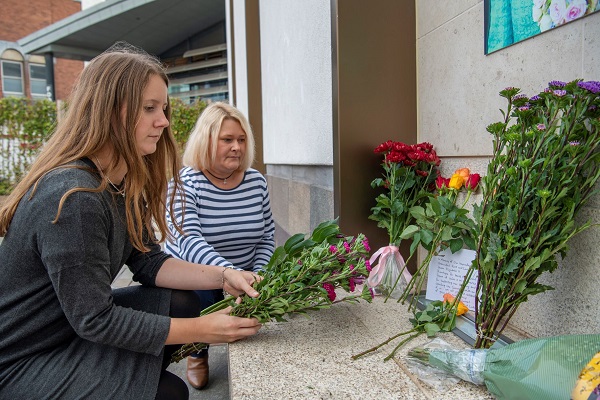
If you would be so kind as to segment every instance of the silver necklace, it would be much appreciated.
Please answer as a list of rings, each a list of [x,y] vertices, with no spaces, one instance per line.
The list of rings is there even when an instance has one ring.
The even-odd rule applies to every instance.
[[[215,178],[223,181],[223,184],[227,184],[227,179],[228,179],[236,172],[235,170],[228,176],[224,178],[218,177],[214,175],[214,174],[209,171],[211,170],[206,169],[206,170],[211,176]]]
[[[101,175],[106,178],[109,183],[116,192],[116,193],[122,195],[120,196],[125,197],[125,188],[119,189],[119,187],[113,183],[107,175],[102,172],[103,168],[101,163],[96,155],[94,155],[95,158],[100,170]]]

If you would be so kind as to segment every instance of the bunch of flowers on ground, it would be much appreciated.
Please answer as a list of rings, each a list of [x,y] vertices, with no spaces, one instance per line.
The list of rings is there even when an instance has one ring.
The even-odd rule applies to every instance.
[[[370,185],[374,188],[383,188],[384,192],[376,198],[377,205],[371,209],[372,213],[370,219],[377,221],[378,226],[387,230],[389,237],[389,244],[397,246],[401,240],[400,236],[402,232],[410,223],[412,218],[409,212],[410,207],[421,205],[427,197],[435,188],[435,181],[438,175],[438,167],[441,161],[430,143],[425,142],[414,145],[408,145],[401,142],[394,142],[388,140],[375,148],[374,153],[385,155],[381,165],[384,171],[383,178],[374,179]]]
[[[524,340],[501,347],[489,349],[454,349],[441,339],[437,338],[423,346],[419,346],[410,350],[406,358],[410,370],[420,378],[429,377],[429,384],[436,376],[440,379],[447,379],[448,374],[478,385],[484,385],[499,400],[528,399],[561,400],[565,399],[580,400],[594,400],[600,398],[600,375],[597,368],[600,363],[600,335],[568,335]]]
[[[415,254],[419,245],[429,251],[418,267],[416,271],[402,288],[398,301],[409,301],[409,309],[414,315],[412,329],[395,335],[379,345],[354,356],[355,359],[373,351],[400,337],[405,337],[386,358],[386,360],[392,357],[401,346],[423,333],[433,336],[439,332],[450,332],[456,325],[456,316],[466,312],[466,306],[459,300],[474,269],[470,270],[457,294],[446,294],[443,301],[430,301],[423,310],[417,311],[417,296],[410,295],[421,293],[432,257],[440,251],[449,248],[454,253],[466,247],[471,249],[475,248],[475,226],[465,206],[473,192],[477,189],[480,178],[479,174],[471,174],[468,168],[462,168],[454,172],[451,178],[437,177],[436,181],[437,193],[427,195],[423,204],[411,207],[409,211],[414,222],[402,231],[401,239],[412,240],[409,259]],[[466,189],[466,194],[462,206],[456,204],[462,189]]]
[[[389,237],[389,245],[377,250],[370,261],[373,266],[373,272],[369,278],[368,284],[380,294],[396,298],[401,294],[401,289],[392,289],[400,277],[400,272],[404,267],[404,261],[397,248],[402,240],[401,235],[405,228],[412,223],[413,218],[409,211],[413,207],[421,205],[426,201],[429,195],[435,188],[435,181],[438,175],[438,168],[440,160],[431,144],[425,142],[413,145],[388,140],[375,148],[374,153],[385,155],[381,165],[383,169],[383,178],[377,178],[372,181],[371,187],[384,189],[376,199],[376,206],[371,209],[372,213],[369,218],[377,222],[378,227],[385,228]]]
[[[256,318],[262,323],[273,321],[285,321],[284,315],[294,313],[305,314],[309,311],[327,308],[340,301],[356,302],[361,299],[371,302],[372,294],[366,284],[360,293],[346,296],[336,300],[336,289],[342,289],[348,292],[354,292],[357,284],[362,282],[368,274],[370,267],[367,259],[370,250],[367,238],[362,233],[354,237],[346,236],[341,233],[336,221],[326,221],[319,225],[308,239],[304,234],[294,235],[283,245],[276,249],[271,259],[262,272],[263,280],[255,284],[255,289],[261,294],[256,298],[243,296],[238,304],[233,297],[229,297],[202,311],[201,316],[232,306],[231,315]],[[172,358],[171,362],[178,362],[192,352],[197,351],[205,347],[203,343],[185,344]]]
[[[414,255],[420,244],[428,253],[421,262],[398,301],[406,301],[411,293],[421,293],[432,257],[439,252],[448,248],[454,253],[464,248],[475,249],[475,226],[473,220],[468,216],[469,212],[465,207],[472,193],[477,190],[480,178],[479,174],[471,174],[468,168],[457,169],[449,179],[439,176],[436,180],[437,194],[428,196],[424,206],[416,206],[409,209],[415,223],[406,227],[400,237],[412,240],[410,258]],[[456,205],[462,190],[466,190],[466,196],[461,206]],[[410,309],[415,310],[417,297],[412,297]],[[457,295],[459,301],[462,292]]]
[[[479,299],[476,310],[477,348],[488,348],[493,344],[517,309],[528,297],[553,288],[537,283],[541,273],[554,271],[558,265],[556,255],[565,256],[568,242],[573,236],[591,226],[589,222],[578,226],[575,221],[576,214],[597,191],[596,184],[600,175],[600,82],[575,80],[569,83],[552,81],[544,91],[532,97],[523,96],[518,88],[507,88],[499,93],[509,102],[502,121],[489,125],[487,130],[494,135],[494,155],[488,166],[487,174],[482,181],[484,189],[482,203],[474,208],[474,215],[477,221],[477,254],[474,264],[478,271],[477,295]]]

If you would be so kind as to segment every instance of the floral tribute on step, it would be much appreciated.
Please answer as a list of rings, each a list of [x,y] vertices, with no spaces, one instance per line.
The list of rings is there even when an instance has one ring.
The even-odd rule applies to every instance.
[[[363,283],[371,269],[368,259],[370,250],[368,240],[362,233],[352,237],[341,233],[336,220],[321,223],[308,238],[303,234],[297,234],[289,238],[283,246],[277,247],[269,262],[259,274],[264,278],[253,287],[261,294],[256,298],[243,295],[239,303],[231,296],[202,311],[201,316],[232,306],[230,315],[256,318],[262,323],[273,321],[284,322],[286,314],[306,314],[311,311],[327,308],[338,302],[357,302],[361,299],[371,303],[373,295],[369,287],[364,285],[361,292],[354,293],[357,285]],[[200,343],[191,343],[183,346],[173,356],[170,362],[179,362],[191,353],[200,350],[207,345]],[[341,298],[337,298],[336,289],[341,289],[350,294]]]

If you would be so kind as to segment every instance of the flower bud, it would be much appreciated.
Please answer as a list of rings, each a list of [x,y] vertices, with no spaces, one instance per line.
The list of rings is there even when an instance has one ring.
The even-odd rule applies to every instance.
[[[480,174],[476,173],[472,174],[470,174],[465,183],[465,186],[467,190],[471,191],[475,191],[477,188],[479,184],[481,178]]]
[[[458,190],[462,187],[465,181],[465,179],[460,175],[455,173],[450,179],[448,186],[450,188]]]
[[[461,176],[464,180],[468,179],[468,178],[470,174],[470,170],[467,168],[460,168],[455,171],[454,174],[457,174]]]
[[[436,179],[436,187],[438,190],[442,190],[448,188],[449,186],[450,179],[448,178],[443,178],[442,176],[438,176]]]

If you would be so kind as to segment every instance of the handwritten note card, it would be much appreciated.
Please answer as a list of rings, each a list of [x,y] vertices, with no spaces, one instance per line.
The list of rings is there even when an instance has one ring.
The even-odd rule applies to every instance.
[[[426,295],[426,299],[431,300],[442,300],[445,293],[449,293],[455,296],[463,282],[466,274],[470,266],[476,255],[475,251],[464,249],[454,253],[447,249],[438,253],[438,255],[432,257],[429,268]],[[461,299],[470,310],[474,310],[475,306],[475,300],[477,276],[478,271],[474,271]]]

